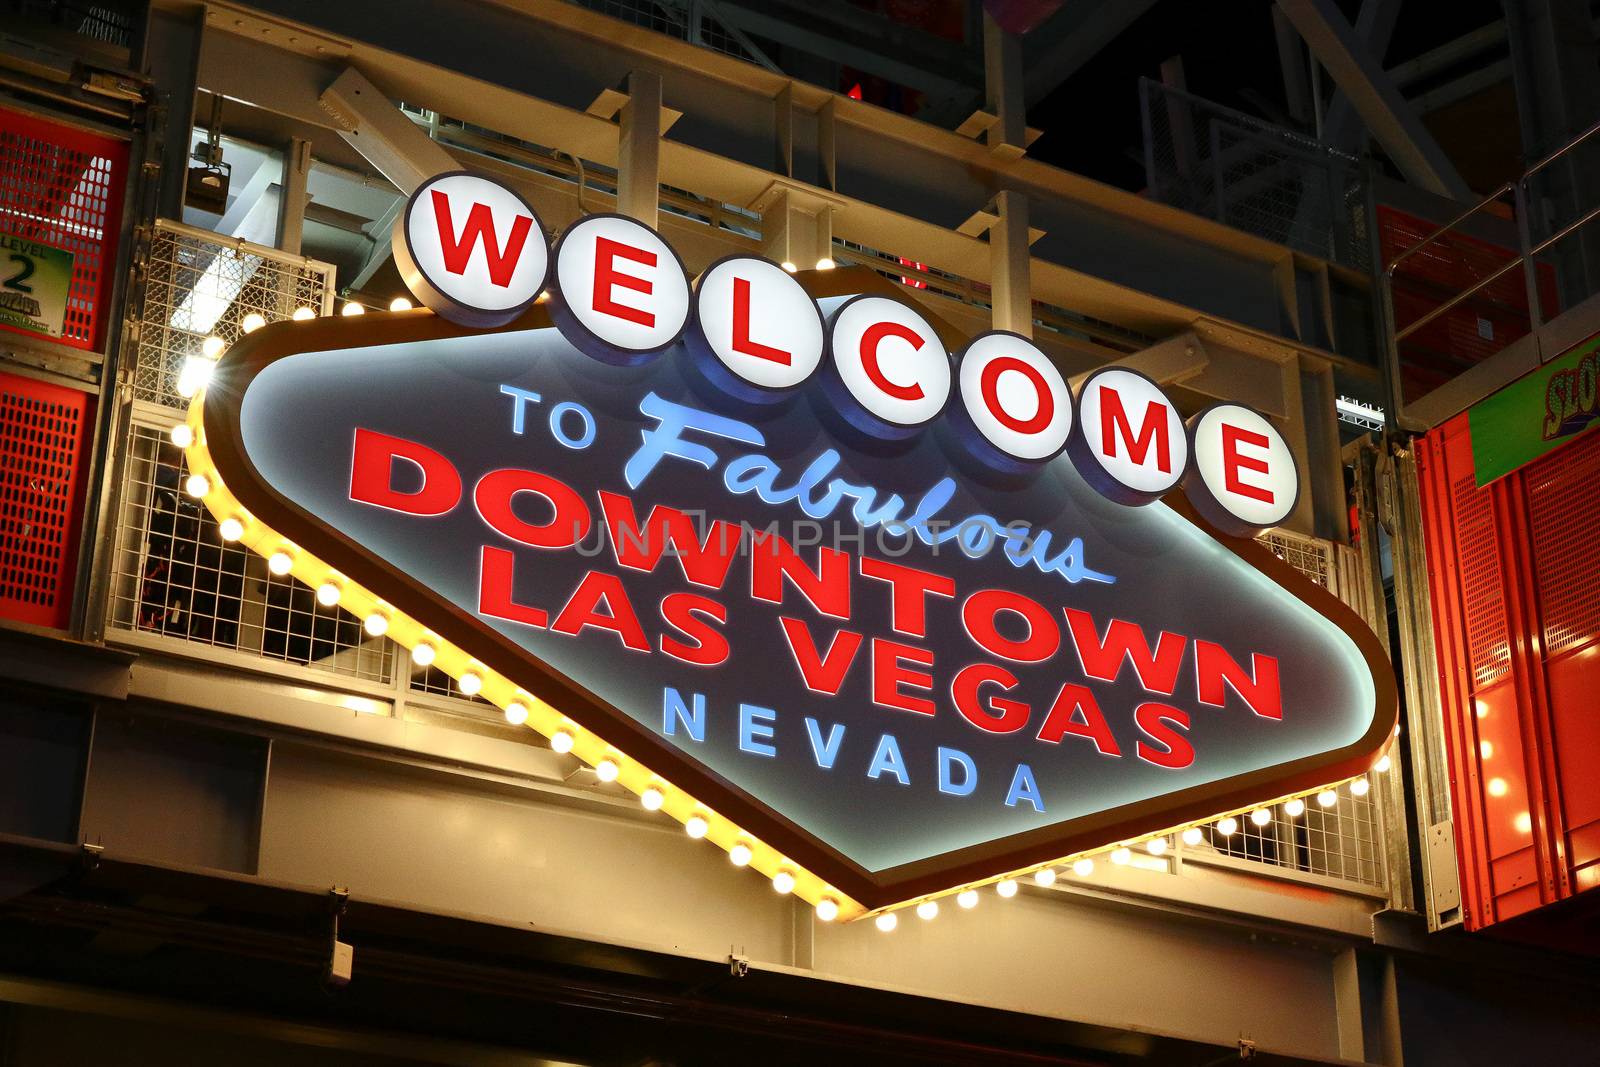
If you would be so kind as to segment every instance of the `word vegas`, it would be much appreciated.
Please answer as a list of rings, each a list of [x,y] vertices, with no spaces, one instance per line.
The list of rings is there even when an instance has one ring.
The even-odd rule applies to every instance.
[[[975,337],[952,359],[936,328],[910,303],[878,295],[860,295],[838,303],[828,316],[788,269],[758,257],[738,255],[716,261],[691,285],[679,255],[653,229],[620,214],[589,215],[570,225],[551,251],[540,219],[512,188],[482,177],[456,172],[435,177],[418,188],[394,228],[395,257],[407,284],[428,307],[452,321],[479,328],[509,323],[534,303],[550,281],[549,316],[567,340],[593,358],[623,366],[644,364],[680,344],[708,380],[747,405],[778,401],[817,374],[845,419],[868,440],[901,439],[921,431],[948,409],[965,446],[991,467],[1015,474],[1038,468],[1066,452],[1084,479],[1107,497],[1128,505],[1149,504],[1181,485],[1197,511],[1221,532],[1245,537],[1283,522],[1298,502],[1299,480],[1291,450],[1278,430],[1260,413],[1233,402],[1211,406],[1187,421],[1153,381],[1131,370],[1109,366],[1088,376],[1075,394],[1047,354],[1021,335],[996,330]]]

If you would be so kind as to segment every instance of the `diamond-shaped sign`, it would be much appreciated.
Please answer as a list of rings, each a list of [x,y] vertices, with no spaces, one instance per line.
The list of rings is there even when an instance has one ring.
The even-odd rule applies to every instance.
[[[1390,735],[1396,716],[1393,678],[1375,637],[1348,608],[1250,541],[1217,535],[1176,493],[1144,507],[1113,502],[1085,482],[1065,451],[1030,470],[1001,473],[978,463],[950,417],[888,441],[843,418],[837,384],[820,373],[774,397],[733,398],[677,346],[641,366],[602,362],[573,347],[538,304],[508,327],[474,333],[422,311],[272,325],[228,351],[194,414],[191,465],[206,479],[205,501],[247,544],[408,647],[423,645],[439,666],[661,809],[812,901],[833,900],[843,918],[976,884],[1362,773]],[[899,293],[871,274],[838,271],[806,283],[829,316],[856,293]]]

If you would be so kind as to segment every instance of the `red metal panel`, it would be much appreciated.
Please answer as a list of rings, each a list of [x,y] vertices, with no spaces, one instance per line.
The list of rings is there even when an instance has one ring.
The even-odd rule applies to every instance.
[[[87,445],[92,429],[93,396],[77,390],[0,372],[0,618],[64,629],[70,622],[87,467]]]
[[[128,154],[128,143],[16,111],[0,108],[0,229],[73,253],[73,272],[61,341],[79,349],[102,350],[119,239]]]

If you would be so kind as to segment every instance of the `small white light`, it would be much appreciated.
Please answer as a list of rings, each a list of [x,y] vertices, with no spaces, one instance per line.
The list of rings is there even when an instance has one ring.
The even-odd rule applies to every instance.
[[[918,904],[916,908],[916,913],[919,918],[925,921],[930,921],[938,916],[939,910],[939,906],[937,902],[932,900],[925,900]]]
[[[996,892],[1003,898],[1011,898],[1017,895],[1018,889],[1018,885],[1016,881],[1010,878],[999,881],[996,885]]]
[[[352,301],[348,301],[344,305],[340,313],[346,317],[357,316],[365,313],[365,307],[359,303]]]
[[[1197,827],[1189,827],[1183,831],[1182,838],[1183,843],[1187,846],[1194,847],[1201,844],[1204,836],[1202,830]]]
[[[1072,867],[1074,874],[1080,877],[1087,877],[1093,873],[1095,865],[1092,859],[1086,857],[1078,859],[1074,862]]]
[[[830,922],[837,918],[839,907],[836,901],[831,898],[823,898],[815,905],[815,913],[818,919],[824,922]]]
[[[389,305],[390,312],[398,312],[412,309],[414,305],[410,300],[402,296],[393,299]]]
[[[1216,831],[1223,836],[1230,836],[1236,832],[1238,828],[1237,821],[1232,817],[1224,817],[1215,824]]]
[[[1531,815],[1528,811],[1518,812],[1513,821],[1514,828],[1518,833],[1525,834],[1531,833],[1532,827]]]
[[[979,895],[976,889],[967,889],[959,893],[956,899],[959,907],[969,910],[977,906],[979,902]]]
[[[321,584],[317,591],[317,598],[320,604],[329,607],[339,604],[341,596],[341,591],[338,585],[330,581]]]
[[[1168,849],[1168,842],[1165,838],[1159,837],[1150,839],[1146,844],[1146,851],[1152,856],[1158,857],[1164,855]]]
[[[780,264],[783,270],[790,273],[794,273],[797,271],[797,267],[793,262],[785,260]]]
[[[179,448],[186,449],[194,443],[194,436],[192,428],[186,423],[179,423],[172,427],[169,435],[172,443]]]
[[[887,912],[876,916],[875,923],[877,929],[886,933],[892,932],[897,928],[898,920],[897,914],[893,912]],[[821,908],[819,904],[819,918],[820,916]],[[831,921],[831,916],[826,921]]]
[[[222,338],[216,335],[210,335],[203,339],[201,351],[204,357],[214,361],[226,348],[226,344]]]
[[[815,270],[824,271],[834,269],[836,265],[834,260],[830,257],[824,256],[817,261],[815,265]]]
[[[780,870],[772,877],[772,886],[775,892],[786,895],[794,890],[796,883],[795,875],[786,870]]]
[[[665,796],[660,788],[653,786],[649,786],[640,795],[640,804],[648,811],[659,811],[664,804]]]
[[[1057,871],[1052,867],[1038,869],[1034,874],[1034,879],[1037,885],[1044,887],[1052,886],[1057,881]]]
[[[419,667],[428,667],[436,660],[436,649],[431,643],[424,641],[413,647],[411,651],[411,660]]]
[[[597,777],[602,783],[610,783],[616,781],[620,773],[620,768],[616,761],[610,758],[604,758],[596,764],[594,769]]]
[[[230,517],[219,523],[219,535],[224,542],[237,542],[243,535],[244,529],[243,524],[238,518]]]
[[[1480,741],[1479,747],[1481,758],[1485,760],[1493,758],[1494,752],[1494,747],[1491,741],[1485,739]]]
[[[1324,808],[1332,808],[1337,802],[1337,793],[1333,790],[1327,789],[1319,792],[1316,798],[1318,805]]]
[[[685,823],[685,831],[692,839],[703,839],[709,831],[709,823],[705,818],[699,815],[693,815]]]
[[[1298,818],[1305,813],[1305,804],[1302,799],[1296,798],[1285,803],[1284,808],[1284,812],[1290,818]]]
[[[1509,789],[1507,781],[1501,777],[1495,777],[1490,779],[1487,785],[1487,791],[1491,797],[1502,797],[1506,795]]]
[[[1380,773],[1388,772],[1392,766],[1392,761],[1390,755],[1386,754],[1379,759],[1373,768]]]
[[[743,842],[737,842],[729,851],[729,858],[734,866],[743,867],[748,865],[753,857],[753,852],[749,845]]]
[[[269,571],[274,575],[279,576],[287,575],[291,571],[293,564],[293,559],[287,551],[279,550],[270,555],[267,562]]]
[[[373,637],[381,637],[387,632],[389,625],[389,618],[381,612],[375,611],[367,615],[364,623],[364,627],[367,634]]]
[[[1116,865],[1126,865],[1130,863],[1132,858],[1132,854],[1130,849],[1126,847],[1119,847],[1111,852],[1110,857],[1112,863]]]
[[[240,326],[241,331],[246,334],[252,333],[266,324],[265,318],[260,314],[256,312],[250,312],[241,319]]]
[[[1350,791],[1353,796],[1361,797],[1367,795],[1370,788],[1370,784],[1366,778],[1358,778],[1351,782],[1349,787]]]
[[[312,308],[305,306],[300,306],[292,314],[293,321],[306,321],[316,318],[316,313]]]
[[[483,680],[480,674],[472,671],[468,671],[460,676],[456,683],[460,693],[469,697],[475,696],[482,690]]]
[[[185,491],[190,497],[202,498],[209,494],[211,488],[208,479],[199,474],[193,474],[188,477],[185,483]]]
[[[525,724],[529,717],[529,711],[526,705],[519,701],[513,701],[508,703],[504,709],[504,717],[508,724],[518,726]]]
[[[550,748],[559,754],[567,754],[572,752],[575,744],[575,739],[572,733],[566,730],[559,730],[550,736]]]
[[[1264,808],[1258,808],[1250,813],[1250,819],[1253,824],[1258,827],[1264,827],[1271,822],[1271,814],[1269,810]]]
[[[214,364],[212,360],[188,355],[184,360],[176,384],[176,390],[183,398],[191,398],[209,382]]]

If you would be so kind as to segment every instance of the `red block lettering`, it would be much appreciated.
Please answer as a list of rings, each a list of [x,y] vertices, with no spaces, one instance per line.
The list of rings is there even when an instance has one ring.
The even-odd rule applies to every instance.
[[[505,537],[534,547],[547,548],[565,548],[573,546],[587,535],[592,525],[592,519],[588,506],[576,492],[558,479],[537,472],[507,467],[484,475],[474,490],[474,502],[484,521]],[[512,506],[513,499],[520,493],[532,493],[544,498],[553,511],[550,520],[542,525],[529,524],[516,514]]]
[[[1063,684],[1037,737],[1041,741],[1057,745],[1067,733],[1089,738],[1101,754],[1120,757],[1120,748],[1092,692],[1082,685]]]
[[[694,644],[688,644],[664,633],[661,638],[661,651],[672,657],[695,665],[712,666],[726,662],[730,652],[729,643],[724,635],[702,616],[708,616],[719,624],[727,621],[726,607],[713,599],[693,593],[679,592],[667,595],[660,604],[663,620],[684,634]]]
[[[1244,482],[1239,473],[1241,469],[1265,473],[1269,472],[1269,465],[1265,460],[1241,455],[1238,450],[1241,444],[1263,449],[1269,448],[1270,442],[1267,436],[1241,427],[1224,423],[1220,429],[1223,454],[1224,482],[1227,491],[1268,504],[1274,503],[1275,495],[1270,489]]]
[[[1102,453],[1114,457],[1118,452],[1117,435],[1121,437],[1133,463],[1143,465],[1152,446],[1155,450],[1157,466],[1164,473],[1172,473],[1168,422],[1163,405],[1153,400],[1148,403],[1137,437],[1133,431],[1130,420],[1122,404],[1120,394],[1115,388],[1100,386]]]
[[[837,618],[848,619],[850,615],[850,558],[846,552],[824,548],[818,548],[818,569],[812,572],[785,539],[773,534],[757,534],[752,549],[751,594],[754,598],[779,604],[783,603],[783,580],[786,576],[817,611]]]
[[[1005,668],[993,664],[975,663],[960,670],[952,681],[951,692],[957,711],[969,722],[983,731],[1000,734],[1017,732],[1026,725],[1031,712],[1029,706],[1022,702],[998,696],[991,696],[985,703],[980,693],[981,687],[988,683],[999,684],[1003,690],[1009,691],[1018,684],[1018,679]]]
[[[878,705],[932,716],[935,712],[933,700],[900,692],[900,685],[908,685],[915,689],[930,690],[932,686],[932,676],[926,672],[909,669],[901,665],[902,659],[921,666],[932,666],[934,659],[932,651],[884,639],[874,639],[872,643],[873,699]]]
[[[541,628],[548,625],[548,616],[545,610],[516,603],[513,598],[515,553],[506,549],[485,545],[481,549],[480,568],[480,588],[478,610],[479,614]]]
[[[623,259],[654,268],[659,258],[655,252],[625,244],[605,237],[598,237],[596,241],[593,292],[593,310],[652,328],[656,318],[654,313],[616,302],[612,297],[614,288],[622,288],[649,295],[654,291],[653,282],[616,270],[616,260]]]
[[[474,202],[458,240],[455,233],[449,199],[442,191],[435,189],[431,194],[444,264],[447,271],[460,276],[465,273],[474,248],[482,241],[490,280],[495,286],[508,287],[534,221],[530,216],[519,215],[515,218],[507,244],[502,251],[494,229],[492,211],[489,205]]]
[[[1153,653],[1141,628],[1134,623],[1115,619],[1109,623],[1104,640],[1097,636],[1093,619],[1087,612],[1067,607],[1066,616],[1086,677],[1115,682],[1125,659],[1131,659],[1139,680],[1146,690],[1167,695],[1174,693],[1187,639],[1163,630]]]
[[[751,284],[747,278],[734,277],[733,282],[733,320],[732,347],[739,352],[788,366],[792,361],[792,352],[754,341],[750,338],[750,317]]]
[[[1051,613],[1031,598],[1005,590],[980,590],[967,598],[962,607],[962,620],[967,633],[980,647],[997,656],[1020,662],[1040,662],[1055,654],[1060,644],[1060,631]],[[1018,642],[999,633],[994,621],[1000,612],[1009,612],[1022,616],[1029,625],[1029,635]]]
[[[593,627],[617,634],[627,648],[648,653],[651,648],[619,578],[602,572],[592,571],[585,575],[551,626],[553,631],[576,636],[586,627]],[[599,610],[602,604],[607,608],[605,614]]]
[[[921,399],[925,394],[919,383],[900,385],[888,379],[879,365],[877,351],[882,341],[891,336],[905,341],[915,350],[920,350],[925,341],[911,328],[899,323],[885,321],[874,324],[865,330],[860,341],[860,352],[863,368],[874,386],[889,396],[900,400],[911,401]]]
[[[953,597],[956,585],[952,579],[905,565],[863,556],[859,560],[859,569],[863,576],[889,582],[891,586],[891,623],[896,632],[923,638],[926,634],[926,595]]]
[[[836,696],[863,640],[861,633],[841,629],[833,637],[825,654],[820,654],[809,628],[799,620],[787,617],[779,617],[790,648],[806,686],[813,691]]]
[[[1180,769],[1190,766],[1194,761],[1194,749],[1181,730],[1187,730],[1190,723],[1189,715],[1180,709],[1154,702],[1146,702],[1135,709],[1135,719],[1138,726],[1151,740],[1164,747],[1159,748],[1140,740],[1136,748],[1138,758],[1155,765],[1171,769]]]
[[[714,521],[703,542],[697,539],[692,520],[681,511],[662,505],[653,507],[641,532],[632,500],[616,493],[600,492],[600,501],[616,560],[622,566],[637,570],[653,571],[669,543],[686,578],[694,584],[721,589],[742,537],[739,526],[721,520]]]
[[[1283,717],[1279,670],[1277,658],[1255,653],[1251,654],[1251,671],[1247,673],[1221,646],[1211,642],[1195,640],[1198,699],[1205,704],[1222,708],[1226,702],[1226,688],[1232,688],[1259,717],[1279,720]]]
[[[459,473],[443,455],[424,445],[358,427],[355,432],[349,493],[352,500],[414,515],[429,516],[443,515],[455,507],[461,497],[462,483]],[[393,466],[396,459],[403,460],[416,466],[422,475],[422,485],[411,493],[393,489]]]

